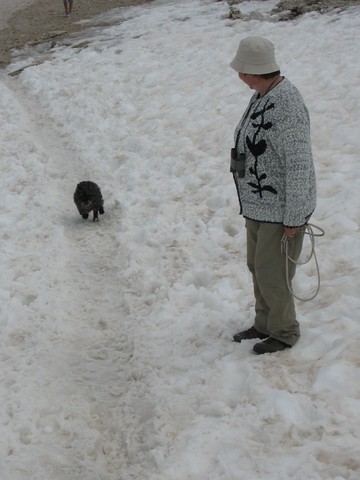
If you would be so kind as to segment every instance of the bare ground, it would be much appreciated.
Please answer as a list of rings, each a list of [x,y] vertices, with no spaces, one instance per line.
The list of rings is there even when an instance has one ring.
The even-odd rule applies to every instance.
[[[74,0],[72,17],[63,17],[64,12],[62,0],[34,0],[34,2],[25,8],[17,11],[10,18],[7,23],[7,28],[0,30],[0,67],[6,66],[11,60],[11,51],[22,47],[27,44],[32,45],[38,43],[45,42],[52,38],[61,39],[69,34],[77,32],[89,26],[78,25],[79,20],[89,19],[99,14],[115,8],[138,5],[150,2],[152,0]]]
[[[315,11],[321,13],[326,13],[335,9],[344,10],[351,6],[355,6],[360,5],[360,0],[280,0],[276,7],[271,12],[279,15],[279,21],[291,20],[308,12]],[[247,0],[228,0],[229,8],[229,18],[234,19],[240,19],[245,18],[241,12],[241,3],[243,3]]]
[[[311,11],[317,11],[321,13],[326,13],[336,8],[342,10],[346,9],[351,6],[360,5],[360,0],[281,0],[277,6],[273,11],[276,13],[281,13],[280,20],[287,20]]]

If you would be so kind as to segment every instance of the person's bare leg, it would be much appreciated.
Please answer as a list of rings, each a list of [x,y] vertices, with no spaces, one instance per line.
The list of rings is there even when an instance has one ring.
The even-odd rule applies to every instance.
[[[69,15],[68,3],[67,0],[63,0],[64,8],[64,15],[67,16]]]

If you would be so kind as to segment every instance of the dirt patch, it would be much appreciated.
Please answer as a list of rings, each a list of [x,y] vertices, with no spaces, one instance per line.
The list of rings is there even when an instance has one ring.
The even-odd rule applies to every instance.
[[[69,34],[81,31],[89,26],[79,25],[77,21],[88,19],[115,8],[133,6],[151,2],[151,0],[75,0],[73,10],[71,17],[63,17],[64,12],[62,0],[34,0],[34,3],[25,8],[14,13],[8,22],[8,27],[0,31],[0,67],[6,66],[11,60],[11,53],[13,49],[19,49],[28,44],[33,45],[38,43],[45,42],[53,38],[59,40]]]
[[[334,9],[344,10],[351,6],[360,5],[360,0],[281,0],[277,6],[273,10],[274,13],[280,13],[280,20],[288,20],[312,11],[316,11],[322,13],[326,13]]]
[[[271,13],[278,15],[278,20],[281,21],[291,20],[306,13],[314,11],[321,13],[327,13],[335,9],[344,10],[351,6],[355,6],[360,5],[360,0],[281,0],[273,10]],[[234,19],[246,19],[246,16],[241,13],[241,4],[248,0],[228,0],[229,8],[229,18]],[[253,13],[250,18],[257,18]],[[257,17],[261,21],[261,16]]]

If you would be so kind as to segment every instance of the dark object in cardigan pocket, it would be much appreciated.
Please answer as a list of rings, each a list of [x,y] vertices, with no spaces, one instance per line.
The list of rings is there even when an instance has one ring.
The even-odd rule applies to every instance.
[[[232,148],[231,151],[231,156],[230,171],[231,173],[236,174],[237,177],[242,178],[245,176],[245,165],[246,155],[243,153],[238,154],[236,148]]]

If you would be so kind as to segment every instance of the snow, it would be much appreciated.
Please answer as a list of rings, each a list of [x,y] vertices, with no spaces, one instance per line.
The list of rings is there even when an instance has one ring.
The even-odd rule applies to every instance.
[[[6,74],[45,57],[41,49],[22,52],[0,76],[0,154],[2,165],[1,188],[1,297],[0,466],[2,480],[190,480],[358,480],[360,472],[360,338],[359,151],[360,69],[358,58],[360,7],[322,15],[311,13],[290,22],[279,22],[268,14],[277,1],[257,1],[241,3],[243,13],[262,12],[265,19],[226,20],[227,2],[185,0],[181,2],[160,1],[141,7],[116,10],[99,18],[99,24],[45,53],[47,60],[13,78]],[[312,221],[326,230],[326,236],[315,240],[321,275],[321,290],[312,302],[296,302],[303,336],[292,350],[256,357],[251,350],[254,342],[232,343],[232,335],[253,322],[253,295],[250,275],[246,268],[244,222],[238,215],[237,199],[228,164],[235,126],[252,93],[228,66],[242,37],[250,34],[265,35],[275,43],[282,72],[300,89],[310,110],[319,199]],[[79,180],[93,180],[102,187],[106,212],[97,223],[81,219],[71,198]],[[317,285],[313,263],[299,269],[294,286],[299,295],[309,295]],[[101,21],[111,18],[112,26],[101,28]],[[86,49],[75,46],[88,41]]]

